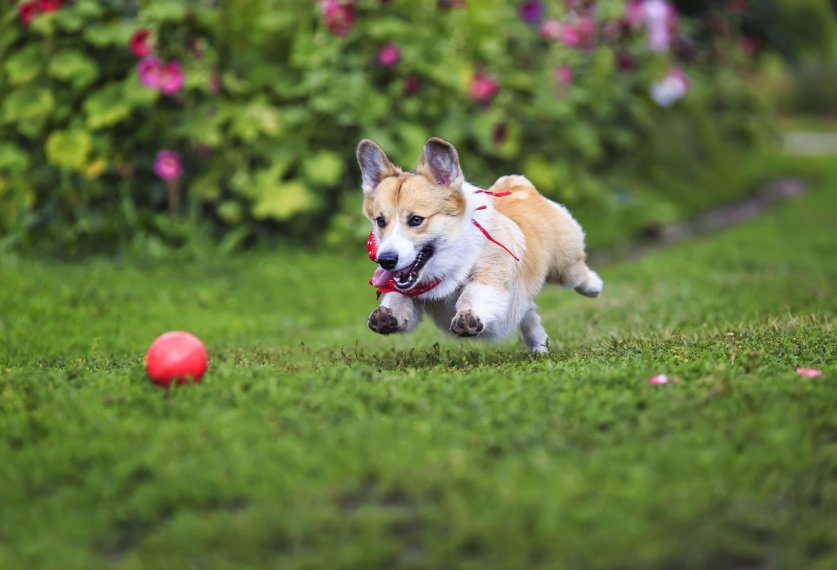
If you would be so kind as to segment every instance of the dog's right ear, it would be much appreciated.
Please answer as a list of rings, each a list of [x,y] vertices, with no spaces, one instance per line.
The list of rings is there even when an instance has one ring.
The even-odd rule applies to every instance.
[[[370,192],[374,190],[384,178],[397,175],[399,173],[399,169],[393,165],[384,152],[382,148],[372,141],[368,139],[363,139],[358,145],[356,153],[358,162],[362,173],[362,185],[364,192]]]

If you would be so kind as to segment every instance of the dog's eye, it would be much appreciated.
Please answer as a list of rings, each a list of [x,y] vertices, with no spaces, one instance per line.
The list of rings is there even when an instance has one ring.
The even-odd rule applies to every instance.
[[[384,217],[383,216],[379,216],[375,220],[379,228],[384,228],[386,225],[386,221]]]
[[[408,225],[411,227],[416,227],[422,224],[425,219],[424,217],[416,215],[412,215],[408,220]]]

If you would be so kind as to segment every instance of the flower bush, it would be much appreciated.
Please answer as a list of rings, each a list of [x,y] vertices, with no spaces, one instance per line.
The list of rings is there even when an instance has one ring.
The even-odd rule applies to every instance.
[[[739,75],[749,64],[735,31],[705,42],[705,18],[689,19],[667,0],[472,1],[456,0],[254,0],[244,3],[159,0],[131,3],[84,0],[32,0],[10,4],[0,23],[0,223],[5,245],[48,246],[64,252],[113,249],[130,241],[157,248],[210,234],[229,247],[277,235],[285,239],[341,241],[354,230],[358,180],[353,147],[362,136],[377,140],[401,165],[412,166],[425,139],[434,135],[449,139],[459,147],[467,174],[480,185],[506,172],[524,172],[548,195],[572,205],[610,199],[595,174],[643,151],[664,115],[708,113],[723,139],[748,144],[759,134],[752,127],[758,108]],[[723,7],[712,14],[736,30],[740,18],[733,8]]]

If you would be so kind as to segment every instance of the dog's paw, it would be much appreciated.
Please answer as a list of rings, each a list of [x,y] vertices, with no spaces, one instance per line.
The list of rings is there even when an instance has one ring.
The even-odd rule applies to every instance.
[[[484,327],[479,317],[473,313],[470,309],[458,311],[451,321],[450,330],[452,334],[462,337],[472,337],[478,335],[483,331]]]
[[[400,327],[397,319],[389,307],[379,306],[371,313],[368,319],[368,327],[374,332],[385,335],[400,331],[403,327]]]

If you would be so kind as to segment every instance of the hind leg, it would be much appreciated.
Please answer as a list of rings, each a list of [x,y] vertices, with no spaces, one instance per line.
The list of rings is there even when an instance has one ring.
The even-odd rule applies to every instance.
[[[558,276],[557,281],[561,286],[568,288],[573,288],[576,292],[589,297],[598,297],[601,293],[603,289],[603,282],[596,272],[592,271],[582,260],[563,272]]]
[[[541,323],[541,320],[534,306],[524,315],[520,325],[520,329],[523,340],[529,353],[548,353],[548,349],[547,345],[548,337]]]

